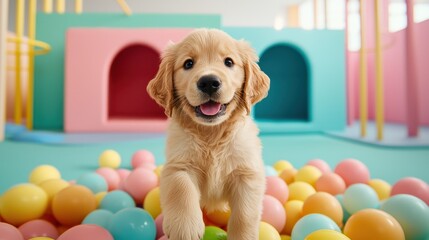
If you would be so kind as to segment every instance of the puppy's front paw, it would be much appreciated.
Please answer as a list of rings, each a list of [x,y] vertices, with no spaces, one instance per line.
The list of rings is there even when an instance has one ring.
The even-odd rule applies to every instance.
[[[201,240],[204,234],[205,226],[203,221],[202,214],[201,210],[199,210],[194,213],[185,215],[174,214],[170,214],[164,215],[163,225],[163,229],[169,240]]]

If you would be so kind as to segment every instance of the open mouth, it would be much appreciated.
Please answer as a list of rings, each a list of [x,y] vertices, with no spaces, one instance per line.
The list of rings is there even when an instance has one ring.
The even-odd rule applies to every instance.
[[[208,119],[216,118],[217,117],[225,114],[226,106],[226,104],[222,104],[211,100],[207,102],[196,107],[195,106],[195,111],[197,115],[197,116],[202,117]]]

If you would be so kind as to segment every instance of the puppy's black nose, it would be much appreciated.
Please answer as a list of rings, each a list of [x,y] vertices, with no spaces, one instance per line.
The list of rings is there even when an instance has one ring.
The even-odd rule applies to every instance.
[[[221,86],[221,82],[217,76],[213,75],[207,75],[203,76],[198,80],[197,85],[198,89],[205,93],[209,94],[210,95],[214,93],[219,90]]]

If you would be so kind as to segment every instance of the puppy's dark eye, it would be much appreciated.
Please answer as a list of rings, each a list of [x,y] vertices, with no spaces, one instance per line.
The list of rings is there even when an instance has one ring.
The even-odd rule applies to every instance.
[[[230,67],[231,67],[235,64],[234,63],[232,59],[228,57],[228,59],[227,57],[224,61],[225,66]]]
[[[191,59],[187,59],[184,63],[183,68],[186,70],[188,70],[192,68],[194,64],[193,60]]]

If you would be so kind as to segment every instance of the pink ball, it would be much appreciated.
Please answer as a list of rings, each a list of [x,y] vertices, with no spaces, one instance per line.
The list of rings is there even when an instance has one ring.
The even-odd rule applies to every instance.
[[[168,240],[167,236],[165,235],[161,237],[157,240]]]
[[[115,169],[108,167],[103,167],[96,170],[96,173],[102,176],[105,180],[108,186],[108,191],[116,190],[119,186],[120,181],[120,177],[118,173]]]
[[[407,177],[401,179],[395,183],[392,187],[391,192],[391,196],[393,196],[399,194],[407,194],[412,195],[423,200],[428,206],[429,204],[429,186],[422,180],[418,178],[412,177]]]
[[[143,168],[153,171],[158,167],[154,164],[152,163],[148,163],[144,162],[142,163],[137,167],[139,168]]]
[[[368,183],[370,179],[370,174],[368,168],[361,161],[354,159],[346,159],[342,161],[336,166],[334,172],[337,174],[341,177],[342,177],[347,187],[354,184],[359,183],[368,184]]]
[[[308,161],[306,165],[310,165],[315,167],[319,169],[322,173],[322,174],[331,172],[331,169],[327,162],[321,159],[313,159],[309,161]]]
[[[97,225],[91,224],[85,224],[81,225],[78,225],[71,228],[64,232],[57,240],[78,240],[76,239],[83,240],[114,240],[113,236],[105,229],[104,228]]]
[[[124,182],[125,191],[129,193],[133,197],[137,204],[141,204],[148,192],[158,186],[159,181],[157,175],[152,171],[148,170],[144,168],[138,168],[134,170],[129,175]]]
[[[20,231],[17,228],[10,224],[2,222],[0,222],[0,239],[15,240],[24,240],[24,238]]]
[[[265,195],[263,201],[263,207],[262,216],[261,220],[271,225],[280,233],[283,229],[285,225],[286,221],[286,213],[284,208],[282,204],[275,198],[269,195]]]
[[[23,224],[18,228],[20,232],[21,232],[25,239],[29,239],[35,237],[49,237],[55,239],[59,236],[58,230],[56,228],[53,224],[45,220],[37,219],[36,220],[32,220],[27,222]]]
[[[119,175],[121,181],[125,180],[129,175],[131,172],[130,170],[126,169],[118,169],[116,170],[118,174],[118,177]]]
[[[316,191],[321,192],[325,192],[330,193],[330,194],[335,196],[335,195],[344,193],[345,189],[346,189],[346,185],[344,181],[338,174],[331,172],[322,175],[316,182],[315,187]]]
[[[157,232],[156,237],[157,239],[164,235],[163,229],[162,224],[163,226],[163,221],[164,217],[162,213],[156,217],[155,221],[156,227],[156,234]]]
[[[274,176],[270,176],[266,177],[266,190],[265,194],[275,197],[276,199],[280,201],[280,203],[285,204],[289,196],[289,190],[287,185],[284,180],[283,181],[280,177]]]
[[[134,169],[138,167],[143,163],[150,163],[155,164],[155,158],[151,151],[145,150],[139,150],[135,152],[132,157],[131,164]]]

